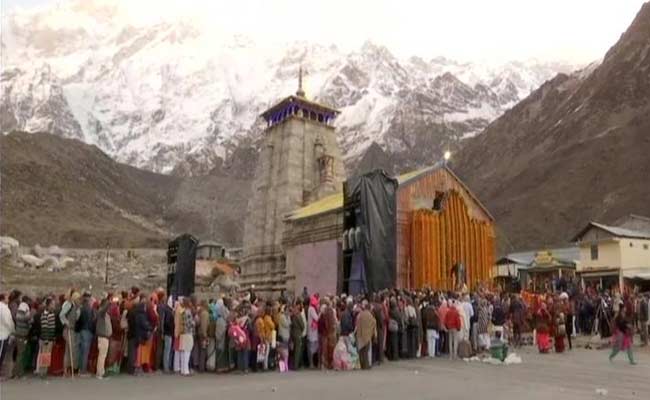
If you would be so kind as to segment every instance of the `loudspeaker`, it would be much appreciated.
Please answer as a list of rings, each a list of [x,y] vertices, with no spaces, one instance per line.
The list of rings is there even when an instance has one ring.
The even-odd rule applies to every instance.
[[[198,239],[189,234],[184,234],[169,242],[167,254],[168,273],[167,274],[167,293],[175,298],[189,296],[193,294],[195,289],[195,274],[196,252],[198,244]]]

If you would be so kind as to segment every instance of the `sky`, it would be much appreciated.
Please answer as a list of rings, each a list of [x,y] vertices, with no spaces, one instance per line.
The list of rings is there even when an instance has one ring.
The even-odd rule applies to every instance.
[[[459,60],[502,62],[512,60],[538,59],[544,61],[567,61],[575,63],[587,63],[601,58],[627,28],[644,2],[639,0],[370,0],[113,0],[126,9],[133,20],[144,21],[183,17],[203,23],[221,33],[244,34],[256,40],[278,43],[296,40],[303,40],[336,45],[343,50],[353,50],[367,40],[386,46],[395,54],[401,57],[416,55],[426,58],[441,56]],[[1,0],[4,14],[20,9],[54,6],[66,0]]]

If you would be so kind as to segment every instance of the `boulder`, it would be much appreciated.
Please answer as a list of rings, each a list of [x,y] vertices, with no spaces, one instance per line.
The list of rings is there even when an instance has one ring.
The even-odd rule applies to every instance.
[[[62,257],[60,260],[60,265],[62,269],[65,269],[75,264],[75,259],[71,257]]]
[[[22,255],[20,258],[23,263],[27,266],[35,267],[37,268],[41,267],[45,263],[43,259],[30,254],[25,254],[27,255]]]
[[[47,254],[47,252],[38,244],[37,244],[33,246],[32,250],[32,254],[37,257],[40,258],[44,258]]]
[[[60,263],[58,258],[53,256],[46,256],[43,260],[43,267],[47,268],[49,272],[50,271],[57,272],[61,269]]]
[[[52,245],[47,249],[47,253],[51,256],[57,257],[60,258],[65,255],[65,251],[58,246],[54,245]]]
[[[15,239],[11,237],[5,236],[0,236],[0,258],[9,257],[13,262],[17,261],[19,250],[19,242]]]

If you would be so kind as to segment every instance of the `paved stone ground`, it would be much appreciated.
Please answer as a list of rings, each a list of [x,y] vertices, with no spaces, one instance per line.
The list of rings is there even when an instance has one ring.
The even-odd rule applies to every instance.
[[[524,361],[520,365],[496,366],[478,362],[450,361],[445,359],[406,361],[385,364],[370,371],[338,372],[307,371],[282,374],[275,372],[246,375],[198,375],[190,378],[157,375],[137,378],[121,376],[99,381],[93,378],[75,379],[54,378],[46,381],[35,379],[5,382],[1,388],[2,400],[60,399],[73,400],[114,400],[118,399],[159,400],[209,399],[320,400],[370,399],[377,400],[443,399],[447,400],[464,399],[544,399],[650,399],[650,350],[635,348],[639,366],[630,366],[622,354],[612,364],[607,361],[607,351],[578,349],[564,354],[538,355],[531,346],[518,353]],[[604,388],[609,393],[605,396],[596,393],[596,388]]]

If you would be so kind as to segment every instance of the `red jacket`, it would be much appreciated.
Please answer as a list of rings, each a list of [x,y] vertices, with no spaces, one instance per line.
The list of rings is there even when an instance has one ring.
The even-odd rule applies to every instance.
[[[461,326],[461,322],[460,315],[457,309],[453,306],[448,308],[448,310],[444,321],[445,325],[448,330],[460,330]]]

